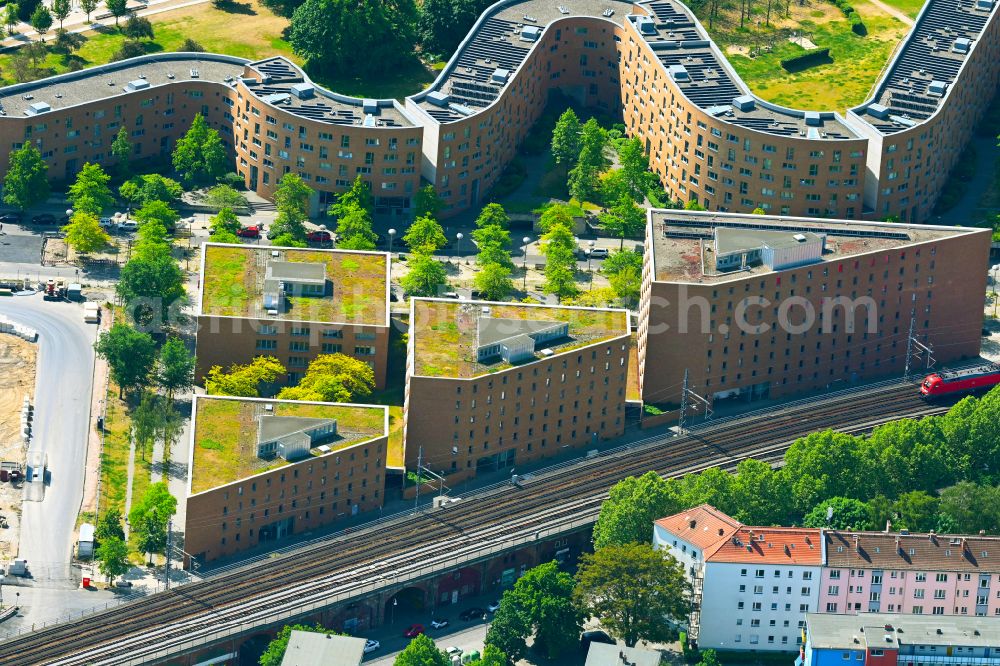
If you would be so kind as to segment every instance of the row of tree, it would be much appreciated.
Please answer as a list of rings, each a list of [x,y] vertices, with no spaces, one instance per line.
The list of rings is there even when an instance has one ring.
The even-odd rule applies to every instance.
[[[815,433],[796,441],[785,454],[783,467],[776,470],[763,461],[742,460],[734,475],[715,468],[676,479],[663,479],[653,472],[617,483],[604,504],[594,530],[594,546],[649,540],[652,520],[707,502],[745,523],[756,525],[811,525],[850,529],[894,527],[952,533],[1000,532],[1000,424],[1000,389],[994,389],[981,398],[967,397],[943,415],[895,421],[879,427],[866,437],[828,431]],[[833,507],[833,519],[827,524],[827,507]]]
[[[162,554],[166,551],[170,518],[176,513],[177,500],[169,493],[166,482],[158,482],[149,486],[141,498],[133,504],[129,514],[130,537],[138,552],[145,553],[150,558],[155,554]],[[129,548],[122,523],[122,515],[119,509],[111,507],[98,518],[95,528],[95,558],[100,572],[113,584],[115,579],[125,574],[129,568]]]
[[[306,372],[297,385],[282,388],[278,395],[278,399],[336,402],[348,402],[357,401],[370,395],[375,388],[374,371],[367,363],[341,353],[318,355],[309,365]],[[286,373],[286,369],[276,358],[268,356],[257,356],[249,364],[233,364],[226,371],[220,366],[211,367],[206,378],[206,392],[210,395],[221,395],[245,397],[259,397],[261,388],[275,382]]]

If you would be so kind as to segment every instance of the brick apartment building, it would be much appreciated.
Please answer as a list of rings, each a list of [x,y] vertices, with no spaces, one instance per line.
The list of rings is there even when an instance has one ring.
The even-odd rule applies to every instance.
[[[191,440],[183,551],[202,563],[289,537],[382,506],[388,429],[388,407],[378,406],[207,396],[195,396],[192,408]]]
[[[405,465],[412,471],[419,465],[444,476],[449,484],[473,477],[480,472],[502,469],[558,454],[568,447],[583,447],[623,434],[625,423],[624,412],[630,330],[627,311],[619,310],[412,298],[404,410]]]
[[[389,262],[387,253],[285,248],[207,243],[203,247],[199,295],[196,378],[203,378],[211,367],[250,362],[257,355],[275,356],[289,370],[285,382],[295,383],[302,377],[310,361],[320,354],[343,353],[368,363],[374,370],[377,389],[385,386],[389,331]]]
[[[686,370],[690,388],[712,402],[728,399],[750,400],[784,395],[903,372],[912,319],[914,339],[931,347],[937,364],[978,356],[990,231],[982,229],[679,211],[651,210],[648,217],[638,331],[640,386],[644,402],[678,404]],[[920,358],[913,360],[916,370],[922,369]]]
[[[138,157],[166,157],[197,111],[219,130],[248,188],[269,197],[283,173],[296,172],[316,191],[311,210],[316,213],[359,175],[371,185],[377,212],[401,217],[411,211],[413,194],[423,179],[433,184],[445,200],[444,217],[478,206],[510,162],[555,88],[584,104],[621,115],[630,136],[641,138],[667,195],[717,210],[749,212],[758,207],[773,214],[857,219],[898,215],[903,221],[926,222],[948,175],[1000,82],[1000,23],[996,0],[929,0],[877,85],[872,98],[843,116],[833,111],[790,110],[755,97],[690,11],[679,0],[569,0],[561,5],[535,0],[504,0],[486,10],[430,88],[399,102],[346,97],[314,85],[299,67],[281,56],[253,62],[214,54],[155,54],[0,89],[0,144],[15,148],[30,140],[44,153],[53,180],[66,180],[86,161],[111,164],[110,142],[120,126],[128,129]]]
[[[848,531],[802,528],[747,526],[708,505],[701,505],[654,522],[653,546],[668,551],[683,564],[693,588],[694,611],[690,619],[689,636],[702,648],[737,650],[793,650],[802,643],[807,613],[857,615],[891,613],[914,616],[1000,617],[1000,537]]]

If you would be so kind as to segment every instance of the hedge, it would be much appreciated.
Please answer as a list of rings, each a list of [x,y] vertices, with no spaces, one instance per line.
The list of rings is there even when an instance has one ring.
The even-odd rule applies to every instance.
[[[845,0],[831,0],[832,4],[839,8],[851,23],[851,28],[854,33],[863,36],[867,35],[867,30],[860,16],[849,2]]]
[[[800,71],[816,65],[828,63],[832,60],[829,55],[830,48],[823,48],[809,51],[803,54],[781,60],[781,67],[787,71],[792,72]]]

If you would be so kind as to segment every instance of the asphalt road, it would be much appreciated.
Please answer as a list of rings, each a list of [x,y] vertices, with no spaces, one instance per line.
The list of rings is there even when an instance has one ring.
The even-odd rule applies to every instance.
[[[32,446],[47,453],[49,470],[44,501],[23,503],[19,556],[27,559],[33,577],[37,582],[50,581],[56,584],[72,584],[69,575],[73,532],[82,497],[93,378],[95,326],[83,323],[82,308],[79,304],[43,301],[40,295],[17,296],[0,300],[0,313],[39,331],[39,344]]]

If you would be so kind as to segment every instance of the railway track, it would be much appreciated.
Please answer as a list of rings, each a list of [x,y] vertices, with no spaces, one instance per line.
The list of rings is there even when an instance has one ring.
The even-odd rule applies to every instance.
[[[446,507],[351,530],[212,577],[74,621],[30,633],[0,645],[0,666],[35,664],[108,664],[149,663],[198,640],[209,645],[224,626],[264,626],[394,584],[410,574],[441,568],[489,548],[493,544],[510,543],[581,521],[592,521],[611,484],[625,477],[653,470],[665,475],[682,475],[715,466],[730,468],[749,456],[775,463],[795,438],[828,427],[845,432],[862,432],[890,420],[942,412],[948,407],[921,402],[912,384],[883,384],[866,392],[848,391],[755,414],[702,425],[684,436],[649,440],[593,458],[563,465],[532,477],[522,488],[500,487],[472,495]]]

